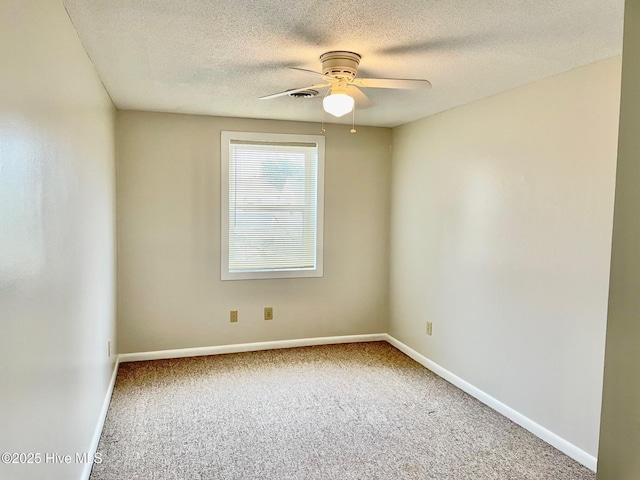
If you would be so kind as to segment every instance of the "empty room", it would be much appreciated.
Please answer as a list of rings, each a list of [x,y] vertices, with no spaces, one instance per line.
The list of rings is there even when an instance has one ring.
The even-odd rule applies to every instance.
[[[633,480],[640,479],[640,241],[640,89],[640,2],[634,0],[542,2],[290,1],[1,0],[0,17],[0,480],[236,479]]]

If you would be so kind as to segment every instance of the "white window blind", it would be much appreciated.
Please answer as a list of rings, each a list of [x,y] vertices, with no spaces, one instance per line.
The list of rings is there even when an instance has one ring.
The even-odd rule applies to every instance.
[[[267,134],[243,132],[222,132],[223,201],[222,230],[222,267],[221,276],[223,280],[239,279],[322,276],[322,187],[324,159],[324,140],[323,136]]]

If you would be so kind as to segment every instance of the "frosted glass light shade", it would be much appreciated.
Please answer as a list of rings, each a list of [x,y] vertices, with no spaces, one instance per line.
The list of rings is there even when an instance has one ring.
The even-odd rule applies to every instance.
[[[352,111],[354,106],[354,99],[350,96],[344,93],[336,93],[325,97],[323,101],[324,110],[328,113],[336,117],[340,117]]]

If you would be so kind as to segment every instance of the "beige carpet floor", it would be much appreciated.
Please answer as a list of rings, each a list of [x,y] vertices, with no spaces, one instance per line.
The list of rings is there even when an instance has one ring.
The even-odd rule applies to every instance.
[[[99,448],[103,462],[94,466],[90,480],[303,479],[410,479],[459,480],[504,479],[595,480],[595,474],[491,409],[440,378],[383,341],[370,343],[312,347],[168,360],[127,363],[121,365]]]

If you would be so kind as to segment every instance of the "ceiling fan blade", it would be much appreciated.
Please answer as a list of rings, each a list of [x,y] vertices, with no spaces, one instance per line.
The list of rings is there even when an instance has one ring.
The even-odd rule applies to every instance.
[[[260,100],[270,99],[288,95],[293,93],[300,92],[306,90],[312,90],[327,87],[331,85],[327,84],[317,84],[315,85],[309,86],[295,89],[291,89],[281,92],[265,96],[259,97]]]
[[[349,85],[347,88],[347,92],[354,98],[357,109],[363,109],[371,107],[374,105],[374,102],[357,87],[354,85]]]
[[[371,88],[380,88],[403,89],[427,89],[431,88],[431,84],[428,80],[418,79],[390,79],[368,78],[356,78],[353,83],[358,87]]]
[[[335,78],[331,76],[325,75],[322,73],[306,69],[295,67],[288,67],[291,69],[303,72],[305,73],[323,77],[325,80],[330,81],[336,81],[336,78]]]

